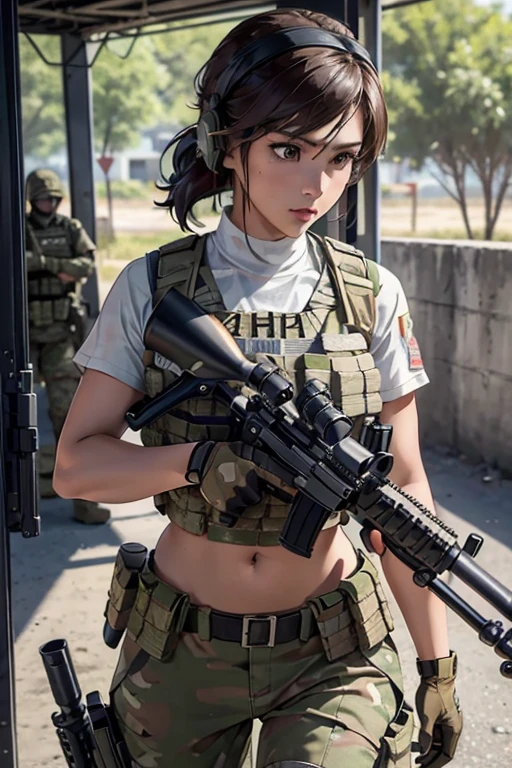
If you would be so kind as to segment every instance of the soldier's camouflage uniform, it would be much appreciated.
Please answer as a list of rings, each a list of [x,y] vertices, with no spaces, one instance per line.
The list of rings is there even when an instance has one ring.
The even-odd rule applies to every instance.
[[[151,559],[140,577],[137,590],[129,589],[127,575],[117,562],[106,613],[117,629],[128,629],[111,689],[112,703],[135,768],[237,768],[244,760],[254,718],[263,721],[257,758],[257,768],[410,768],[413,715],[405,704],[399,660],[391,638],[392,620],[375,567],[359,552],[359,568],[332,592],[310,599],[297,610],[274,616],[245,617],[191,604],[189,596],[160,581],[154,573]],[[380,288],[361,253],[337,241],[324,241],[327,266],[305,311],[291,314],[227,312],[203,254],[204,240],[195,236],[160,248],[152,286],[154,303],[171,287],[183,292],[223,322],[247,355],[266,354],[289,375],[298,391],[310,377],[327,382],[336,404],[355,420],[356,435],[364,420],[381,411],[380,376],[369,350],[375,315],[374,297]],[[234,525],[228,529],[219,519],[233,491],[221,476],[213,507],[199,486],[186,486],[155,497],[158,510],[181,528],[214,541],[256,547],[277,546],[290,503],[264,493],[259,502],[242,510]],[[230,439],[229,412],[213,395],[189,400],[141,431],[145,446],[211,440],[221,443]],[[170,363],[147,349],[144,357],[147,394],[155,397],[178,375]],[[326,525],[339,524],[338,513]]]
[[[83,311],[80,304],[80,283],[94,272],[94,245],[79,221],[56,213],[44,214],[32,206],[35,201],[47,198],[62,198],[64,194],[60,180],[53,171],[39,170],[31,173],[27,179],[27,197],[32,207],[26,218],[25,236],[29,317],[30,355],[34,371],[34,380],[45,383],[49,407],[49,413],[57,442],[81,375],[72,361],[80,335]],[[51,483],[54,460],[54,446],[42,446],[39,467],[41,492],[44,497],[54,495]],[[109,512],[94,502],[74,499],[74,515],[77,520],[88,523],[105,522]],[[77,282],[63,282],[58,276],[60,272],[75,278]]]

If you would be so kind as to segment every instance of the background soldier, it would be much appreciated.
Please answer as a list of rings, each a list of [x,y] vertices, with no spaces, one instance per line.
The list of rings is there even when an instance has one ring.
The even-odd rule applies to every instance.
[[[57,174],[50,170],[35,170],[27,177],[27,197],[32,208],[26,219],[26,241],[27,255],[30,349],[35,381],[45,382],[49,406],[49,413],[57,442],[81,375],[72,360],[78,346],[82,343],[84,334],[84,309],[80,302],[80,285],[93,273],[95,246],[78,220],[58,214],[57,209],[64,195],[62,183]],[[91,524],[107,522],[110,511],[94,502],[76,499],[74,503],[74,520]],[[53,496],[52,478],[55,446],[43,446],[40,457],[40,487],[42,496]]]

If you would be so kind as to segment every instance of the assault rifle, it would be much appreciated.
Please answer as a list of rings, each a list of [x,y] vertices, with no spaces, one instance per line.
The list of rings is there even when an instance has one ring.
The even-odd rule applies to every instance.
[[[325,385],[315,380],[309,381],[292,404],[293,387],[271,362],[252,363],[245,357],[236,341],[218,319],[206,313],[194,302],[172,288],[163,297],[153,311],[145,331],[145,345],[159,357],[164,368],[171,360],[183,371],[178,379],[152,400],[147,397],[131,406],[126,417],[131,429],[138,430],[190,399],[212,394],[226,404],[253,461],[278,476],[296,491],[280,540],[281,545],[299,556],[310,557],[316,538],[330,514],[338,510],[347,510],[366,532],[379,530],[387,547],[412,570],[415,583],[432,591],[479,633],[479,638],[505,660],[499,668],[503,675],[512,679],[512,628],[506,631],[501,620],[487,620],[439,577],[447,571],[458,577],[508,619],[512,619],[512,592],[479,566],[474,559],[484,540],[473,533],[461,547],[456,533],[421,504],[386,478],[392,467],[392,456],[384,450],[373,452],[350,436],[353,422],[335,406]],[[229,385],[227,381],[245,383],[255,393],[245,396]],[[228,515],[221,520],[230,527],[236,520]],[[265,353],[265,339],[260,350]]]

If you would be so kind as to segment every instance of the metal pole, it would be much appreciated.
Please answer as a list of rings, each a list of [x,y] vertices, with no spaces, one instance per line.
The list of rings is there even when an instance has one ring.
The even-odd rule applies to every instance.
[[[365,174],[362,181],[358,184],[360,217],[354,232],[349,233],[349,238],[346,242],[357,242],[357,247],[363,251],[366,257],[380,263],[380,170],[379,163],[375,162]],[[367,49],[379,71],[381,70],[381,0],[359,0],[359,29],[354,31]]]
[[[18,468],[13,453],[13,430],[16,416],[11,409],[16,396],[18,380],[17,370],[27,367],[28,353],[27,316],[24,286],[24,244],[23,239],[24,183],[22,153],[17,0],[2,0],[0,15],[0,166],[2,170],[2,183],[0,187],[0,269],[2,276],[0,283],[0,763],[3,768],[17,768],[17,753],[15,715],[14,649],[11,604],[11,587],[9,531],[17,528],[17,513],[21,505]]]
[[[347,218],[339,219],[341,211],[348,209],[350,221],[357,222],[357,194],[354,188],[346,191],[340,201],[330,211],[311,227],[313,231],[322,236],[329,236],[338,240],[353,244],[354,240],[348,240]],[[348,13],[352,13],[354,6],[357,19],[357,12],[358,0],[351,2],[344,0],[304,0],[299,4],[290,0],[276,0],[277,8],[295,8],[299,6],[303,8],[321,13],[324,13],[345,23],[349,23],[348,18]]]
[[[91,86],[91,75],[88,66],[86,43],[81,38],[64,33],[61,37],[62,62],[68,62],[68,66],[63,66],[63,82],[66,124],[69,175],[72,215],[80,220],[87,232],[94,241],[96,233],[94,185],[94,160]],[[99,310],[98,283],[96,271],[83,286],[82,297],[89,307],[89,317],[97,317]]]

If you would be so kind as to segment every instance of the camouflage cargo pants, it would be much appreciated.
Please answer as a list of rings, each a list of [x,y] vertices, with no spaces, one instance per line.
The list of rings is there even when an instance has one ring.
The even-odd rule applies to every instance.
[[[187,596],[158,580],[149,567],[141,577],[135,605],[130,614],[127,633],[111,688],[111,701],[132,758],[132,768],[238,768],[246,756],[254,718],[262,721],[256,764],[258,768],[304,765],[325,768],[411,768],[412,713],[404,702],[401,671],[396,649],[389,635],[389,618],[380,585],[376,591],[374,566],[360,554],[360,569],[334,591],[310,600],[298,613],[297,638],[279,643],[279,626],[272,645],[272,617],[245,618],[191,605]],[[213,637],[217,621],[242,624],[246,631],[242,644]],[[280,613],[276,622],[288,619]]]

